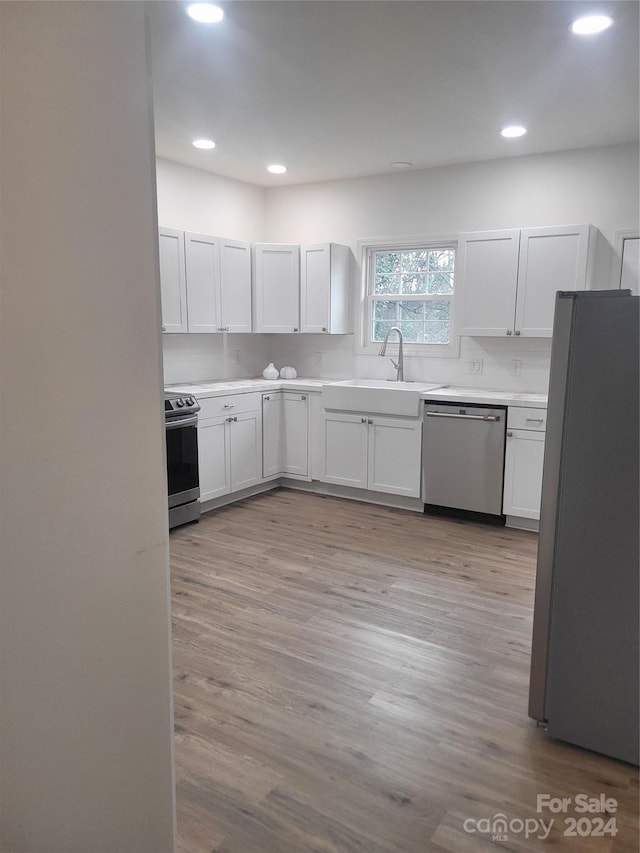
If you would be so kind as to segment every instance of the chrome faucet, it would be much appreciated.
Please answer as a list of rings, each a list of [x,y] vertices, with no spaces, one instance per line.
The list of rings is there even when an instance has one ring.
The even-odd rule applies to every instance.
[[[399,341],[398,361],[391,360],[397,372],[396,381],[403,381],[404,377],[403,350],[403,335],[401,329],[396,326],[390,328],[385,337],[379,353],[380,356],[385,356],[388,340],[391,332],[397,332]]]

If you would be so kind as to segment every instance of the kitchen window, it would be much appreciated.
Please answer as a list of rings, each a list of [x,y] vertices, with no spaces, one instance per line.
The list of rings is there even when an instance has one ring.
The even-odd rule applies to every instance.
[[[363,245],[363,270],[362,351],[373,352],[378,350],[388,331],[395,326],[401,329],[406,347],[411,354],[419,355],[455,357],[458,353],[458,341],[455,335],[453,323],[454,315],[456,242],[452,240],[432,242],[428,241]]]

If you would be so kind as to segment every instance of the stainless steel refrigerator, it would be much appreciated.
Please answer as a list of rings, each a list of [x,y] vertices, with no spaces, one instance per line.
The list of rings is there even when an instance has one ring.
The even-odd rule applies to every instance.
[[[638,764],[639,694],[639,384],[639,298],[628,291],[558,292],[553,333],[536,585],[529,704],[529,716],[548,724],[548,735],[634,764]]]

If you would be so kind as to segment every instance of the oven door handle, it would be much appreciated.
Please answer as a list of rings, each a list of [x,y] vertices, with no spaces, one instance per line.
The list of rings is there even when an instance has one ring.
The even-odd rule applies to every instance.
[[[197,426],[197,415],[191,415],[182,418],[172,419],[166,421],[166,429],[169,430],[185,427],[193,426]]]

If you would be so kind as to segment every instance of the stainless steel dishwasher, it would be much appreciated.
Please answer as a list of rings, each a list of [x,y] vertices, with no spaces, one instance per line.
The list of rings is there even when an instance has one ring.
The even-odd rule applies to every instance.
[[[422,467],[422,496],[426,511],[431,507],[469,511],[498,517],[503,520],[502,508],[506,423],[506,408],[496,407],[490,408],[460,404],[425,403]]]

